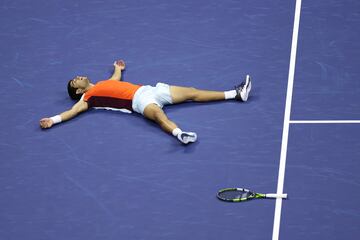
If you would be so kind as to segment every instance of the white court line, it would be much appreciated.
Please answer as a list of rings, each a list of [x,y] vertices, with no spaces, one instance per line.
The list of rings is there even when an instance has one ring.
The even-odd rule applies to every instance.
[[[285,111],[284,116],[283,130],[281,150],[279,169],[278,178],[277,190],[277,194],[282,194],[283,192],[284,181],[286,161],[287,150],[289,129],[290,121],[291,105],[292,101],[293,87],[295,68],[298,36],[300,19],[301,5],[301,0],[296,0],[296,5],[295,10],[293,30],[292,41],[289,70],[287,91]],[[274,219],[273,231],[272,240],[278,240],[279,238],[280,225],[282,202],[282,198],[277,198],[276,201]]]
[[[291,120],[290,123],[293,124],[359,124],[360,122],[360,120]]]

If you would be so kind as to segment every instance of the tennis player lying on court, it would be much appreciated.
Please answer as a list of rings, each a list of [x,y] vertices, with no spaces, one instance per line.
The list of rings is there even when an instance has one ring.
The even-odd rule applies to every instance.
[[[68,82],[68,93],[71,98],[78,101],[71,109],[60,114],[49,118],[44,118],[39,121],[42,128],[49,128],[58,123],[66,121],[91,108],[99,109],[116,110],[130,113],[134,111],[157,123],[164,131],[175,136],[178,140],[184,144],[194,142],[198,139],[196,133],[182,131],[171,119],[170,121],[162,109],[164,105],[175,104],[181,103],[187,101],[206,102],[233,99],[245,102],[247,101],[251,88],[251,81],[249,76],[247,75],[245,80],[233,90],[227,91],[209,91],[186,87],[172,86],[162,83],[157,83],[155,87],[149,85],[143,86],[121,81],[121,72],[125,69],[125,65],[124,61],[120,60],[114,63],[114,71],[109,80],[100,81],[95,84],[91,83],[87,77],[78,76]]]

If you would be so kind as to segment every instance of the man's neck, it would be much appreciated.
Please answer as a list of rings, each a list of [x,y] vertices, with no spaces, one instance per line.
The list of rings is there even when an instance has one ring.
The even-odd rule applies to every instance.
[[[89,83],[88,87],[85,89],[85,92],[89,91],[94,85],[95,84]]]

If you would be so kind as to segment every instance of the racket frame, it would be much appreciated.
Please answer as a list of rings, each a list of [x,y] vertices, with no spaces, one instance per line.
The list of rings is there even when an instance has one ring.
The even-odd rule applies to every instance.
[[[285,199],[287,198],[287,194],[283,194],[269,193],[265,194],[261,193],[257,193],[245,188],[226,188],[219,190],[217,194],[217,198],[223,201],[232,202],[240,202],[249,200],[253,199],[266,198],[281,198]],[[246,198],[242,198],[228,199],[220,196],[220,194],[228,191],[240,191],[250,193],[250,196]]]

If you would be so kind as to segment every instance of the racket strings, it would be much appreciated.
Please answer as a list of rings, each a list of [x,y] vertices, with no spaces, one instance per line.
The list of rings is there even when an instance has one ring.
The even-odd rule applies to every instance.
[[[230,191],[226,191],[219,193],[219,197],[225,199],[246,199],[253,196],[254,194],[250,192],[243,191],[237,190],[232,190]]]

